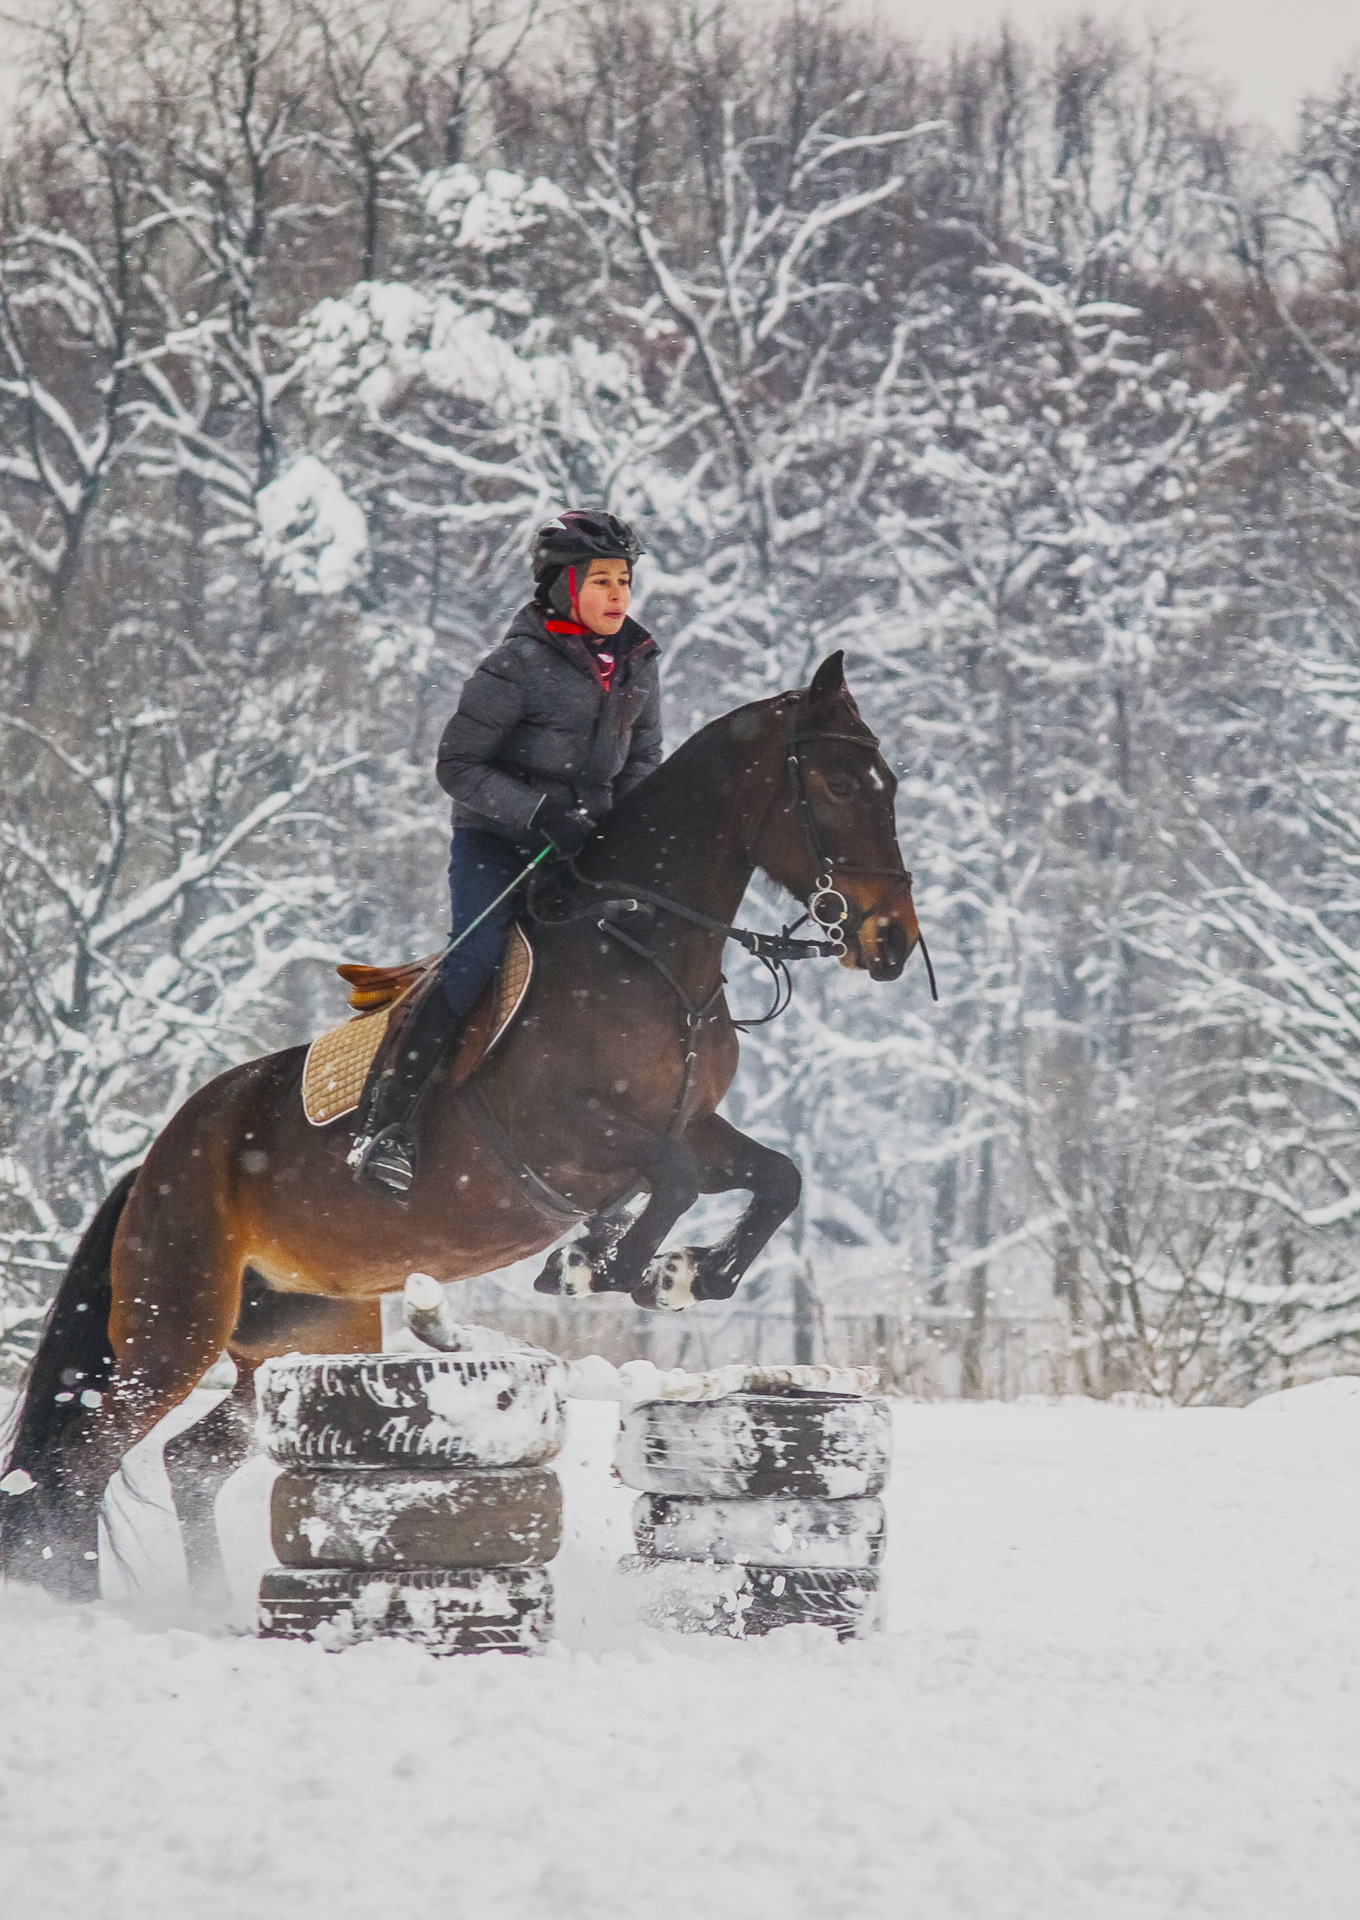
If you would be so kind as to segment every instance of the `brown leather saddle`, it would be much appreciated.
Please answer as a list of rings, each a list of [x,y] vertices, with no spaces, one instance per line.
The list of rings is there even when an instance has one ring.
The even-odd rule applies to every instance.
[[[388,1006],[399,999],[439,962],[442,955],[437,952],[415,961],[387,967],[376,967],[360,964],[344,964],[337,966],[336,973],[349,985],[348,1005],[364,1013]]]
[[[314,1039],[304,1062],[301,1091],[306,1118],[314,1125],[323,1126],[357,1109],[366,1080],[385,1044],[396,1044],[407,1017],[427,991],[437,991],[437,969],[442,953],[388,968],[346,963],[336,969],[350,988],[349,1003],[357,1015]],[[511,1026],[528,992],[535,962],[528,937],[517,923],[510,927],[497,972],[467,1019],[453,1059],[450,1084],[462,1086]]]

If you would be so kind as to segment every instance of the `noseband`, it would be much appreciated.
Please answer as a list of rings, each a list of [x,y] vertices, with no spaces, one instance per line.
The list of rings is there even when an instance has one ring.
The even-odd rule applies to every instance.
[[[874,735],[855,735],[838,731],[798,731],[791,735],[785,764],[794,810],[803,825],[818,877],[805,902],[808,916],[843,953],[848,938],[857,934],[868,916],[836,886],[837,875],[884,878],[892,882],[892,891],[912,891],[912,874],[903,868],[895,869],[861,865],[838,858],[827,847],[807,789],[804,765],[798,749],[804,743],[834,741],[870,749],[877,756],[881,745]],[[918,920],[918,943],[927,969],[932,999],[939,999],[932,962]],[[760,824],[762,830],[769,811],[768,806]]]

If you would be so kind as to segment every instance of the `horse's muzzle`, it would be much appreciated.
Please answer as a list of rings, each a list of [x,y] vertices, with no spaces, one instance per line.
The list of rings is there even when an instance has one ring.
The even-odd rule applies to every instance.
[[[890,982],[900,978],[915,941],[897,919],[874,915],[868,917],[861,926],[843,961],[845,965],[865,969],[875,982]]]

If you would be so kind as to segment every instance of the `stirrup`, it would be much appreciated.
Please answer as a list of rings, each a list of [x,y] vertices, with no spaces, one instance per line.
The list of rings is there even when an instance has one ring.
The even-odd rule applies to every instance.
[[[354,1168],[354,1180],[361,1186],[404,1201],[414,1182],[416,1171],[416,1155],[414,1145],[397,1124],[391,1124],[366,1142],[357,1142],[349,1159]]]

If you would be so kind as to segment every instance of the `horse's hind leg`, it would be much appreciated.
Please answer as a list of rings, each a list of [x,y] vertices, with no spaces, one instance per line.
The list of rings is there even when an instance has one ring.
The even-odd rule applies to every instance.
[[[117,1399],[115,1392],[90,1390],[87,1402],[71,1418],[48,1457],[35,1464],[31,1487],[6,1505],[3,1571],[8,1578],[41,1586],[62,1600],[85,1602],[99,1599],[99,1523],[104,1493],[122,1458],[153,1425],[156,1415]]]
[[[254,1446],[254,1406],[253,1367],[238,1365],[238,1378],[232,1389],[207,1415],[165,1443],[163,1457],[182,1538],[190,1589],[195,1603],[219,1611],[230,1602],[231,1595],[216,1525],[215,1502],[223,1482],[248,1458]]]
[[[195,1603],[218,1611],[230,1602],[231,1594],[216,1521],[216,1500],[222,1486],[255,1449],[254,1373],[261,1358],[298,1347],[331,1353],[376,1351],[381,1345],[380,1303],[376,1300],[349,1302],[315,1296],[273,1292],[254,1273],[246,1272],[237,1323],[227,1347],[239,1370],[235,1387],[208,1415],[165,1443],[164,1461],[180,1526],[191,1593]]]

